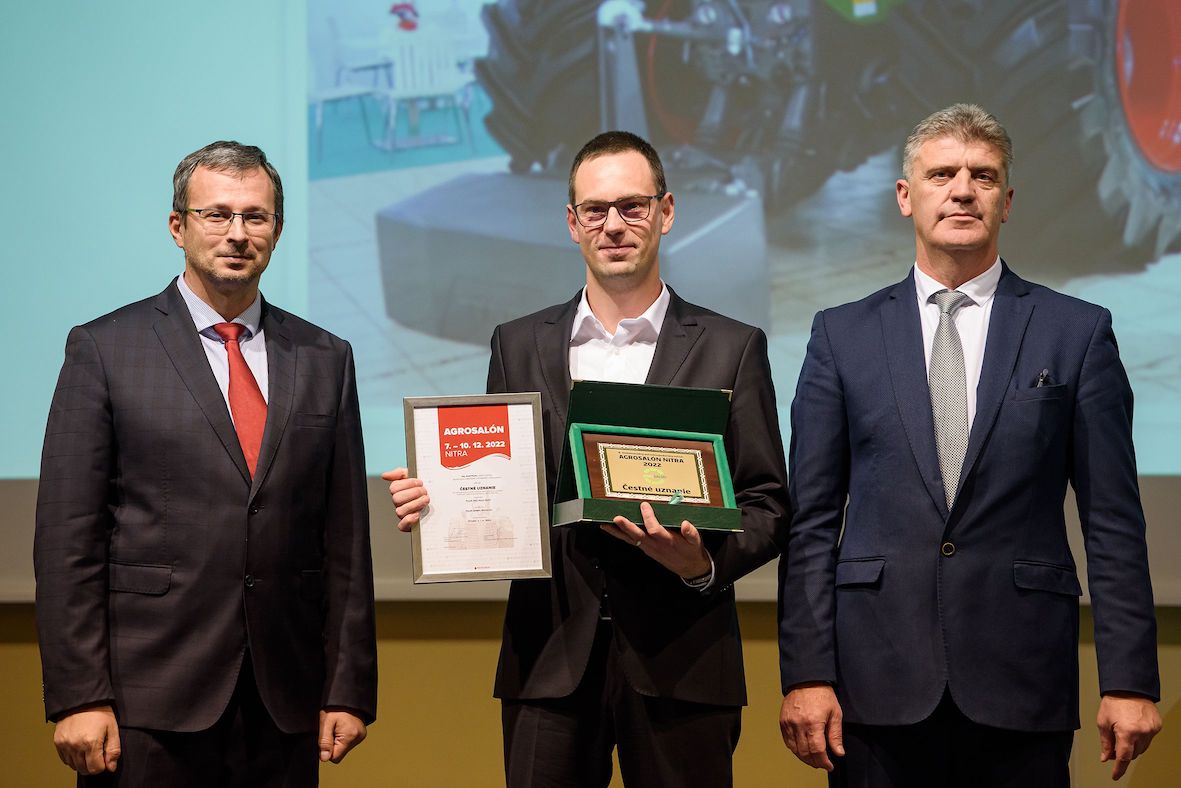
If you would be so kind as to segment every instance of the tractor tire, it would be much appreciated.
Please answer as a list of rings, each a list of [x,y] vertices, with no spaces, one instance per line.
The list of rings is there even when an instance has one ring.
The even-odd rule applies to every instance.
[[[493,106],[484,122],[490,134],[510,156],[510,170],[517,174],[538,170],[563,172],[580,146],[599,131],[599,82],[596,51],[596,0],[502,0],[496,4],[483,7],[482,16],[489,38],[488,56],[475,62],[476,77],[490,97]]]

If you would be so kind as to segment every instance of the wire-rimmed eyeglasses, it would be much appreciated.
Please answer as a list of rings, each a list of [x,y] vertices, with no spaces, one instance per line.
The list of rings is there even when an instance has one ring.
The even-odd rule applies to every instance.
[[[187,207],[186,212],[196,215],[210,232],[221,234],[227,233],[236,216],[240,216],[247,233],[258,235],[267,234],[274,229],[277,219],[277,214],[258,211],[234,212],[217,208],[196,209]]]

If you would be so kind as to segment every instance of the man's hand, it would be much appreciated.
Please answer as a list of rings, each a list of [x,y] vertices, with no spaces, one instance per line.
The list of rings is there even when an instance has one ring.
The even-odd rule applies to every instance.
[[[710,572],[712,564],[709,556],[703,545],[699,532],[689,521],[683,521],[678,531],[667,529],[659,524],[649,503],[645,502],[640,506],[643,519],[643,528],[622,516],[615,517],[613,523],[600,525],[602,529],[613,536],[637,547],[654,560],[684,579],[697,578]]]
[[[1147,698],[1129,693],[1108,693],[1102,697],[1097,717],[1101,749],[1100,762],[1114,760],[1111,780],[1119,780],[1125,773],[1131,762],[1148,748],[1152,739],[1161,729],[1162,721],[1155,703]]]
[[[400,531],[409,533],[413,525],[419,523],[421,512],[429,503],[429,497],[420,479],[409,477],[407,468],[396,468],[381,475],[382,479],[391,482],[389,490],[399,521],[397,526]]]
[[[782,737],[787,747],[805,764],[831,772],[834,767],[827,751],[839,756],[844,756],[842,725],[842,712],[834,691],[830,685],[823,683],[809,683],[793,687],[785,697],[781,709],[780,724]]]
[[[104,771],[115,772],[121,752],[119,733],[116,717],[111,706],[104,705],[75,712],[64,717],[57,722],[54,734],[54,743],[60,758],[66,765],[83,775],[95,775]]]
[[[360,718],[345,710],[336,709],[334,710],[321,710],[319,716],[320,722],[319,745],[321,762],[330,761],[339,764],[348,752],[366,738],[366,726]]]

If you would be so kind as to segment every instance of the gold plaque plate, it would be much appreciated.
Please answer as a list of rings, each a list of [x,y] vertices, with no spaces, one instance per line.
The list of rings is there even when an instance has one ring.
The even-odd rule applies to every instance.
[[[705,473],[702,452],[697,449],[604,443],[597,443],[606,498],[665,501],[679,494],[682,503],[710,505],[710,498]]]

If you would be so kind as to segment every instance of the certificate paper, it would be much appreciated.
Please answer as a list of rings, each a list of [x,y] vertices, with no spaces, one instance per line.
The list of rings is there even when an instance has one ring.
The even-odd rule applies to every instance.
[[[539,394],[510,394],[455,397],[406,398],[405,402],[408,460],[411,476],[421,479],[432,500],[412,532],[415,583],[550,577],[550,561]]]

